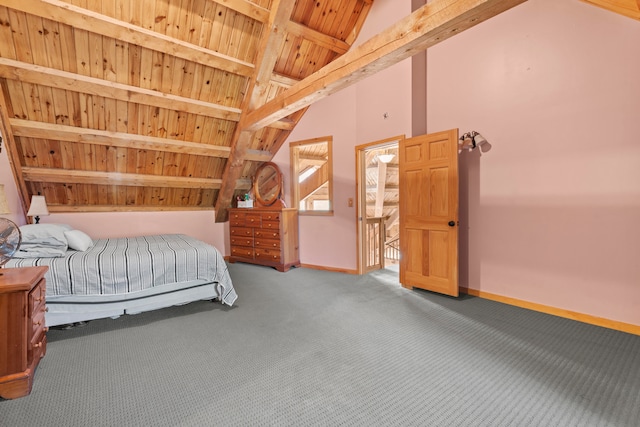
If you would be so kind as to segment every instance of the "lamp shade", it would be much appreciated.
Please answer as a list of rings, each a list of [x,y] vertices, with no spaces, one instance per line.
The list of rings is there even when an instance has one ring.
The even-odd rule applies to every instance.
[[[0,214],[9,214],[10,212],[8,204],[4,187],[4,184],[0,184]]]
[[[384,164],[391,162],[391,161],[395,156],[395,154],[379,154],[381,155],[377,155],[378,160],[383,163],[386,163]]]
[[[32,197],[30,206],[28,211],[27,216],[45,216],[49,215],[49,213],[45,199],[45,197],[40,195],[33,195]]]

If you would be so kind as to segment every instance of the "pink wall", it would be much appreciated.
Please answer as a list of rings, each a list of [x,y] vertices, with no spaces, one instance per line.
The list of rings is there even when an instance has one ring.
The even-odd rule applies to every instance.
[[[0,184],[4,184],[5,191],[9,208],[12,214],[6,215],[2,215],[3,217],[11,220],[19,225],[24,225],[26,222],[20,200],[14,180],[7,154],[6,140],[4,138],[1,145],[2,149],[0,153]]]
[[[640,143],[636,133],[640,111],[640,58],[636,41],[640,40],[640,22],[574,0],[532,0],[428,50],[428,132],[458,127],[461,131],[478,130],[493,144],[489,152],[461,156],[462,189],[461,206],[461,286],[632,324],[640,326],[640,222]]]
[[[356,269],[356,246],[355,207],[348,207],[347,199],[355,197],[354,167],[355,163],[353,145],[356,135],[355,103],[354,88],[349,88],[311,106],[288,140],[290,142],[325,136],[333,136],[333,176],[334,216],[307,216],[303,215],[299,216],[300,250],[301,263],[343,269]],[[274,159],[284,174],[286,202],[291,207],[290,165],[288,144],[284,144]]]
[[[319,266],[353,271],[357,270],[356,216],[355,207],[348,207],[348,198],[356,198],[355,175],[355,146],[411,132],[411,105],[405,101],[411,97],[410,60],[406,60],[312,105],[274,159],[285,174],[285,189],[289,206],[290,202],[289,168],[289,142],[325,136],[333,136],[334,198],[334,216],[300,216],[300,255],[302,263]],[[398,21],[410,13],[410,1],[376,1],[373,6],[357,44]],[[384,112],[389,114],[387,120],[383,116]]]

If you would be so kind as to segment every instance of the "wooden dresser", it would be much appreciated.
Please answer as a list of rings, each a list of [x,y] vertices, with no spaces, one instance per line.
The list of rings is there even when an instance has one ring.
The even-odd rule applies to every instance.
[[[46,287],[44,275],[49,268],[45,266],[37,267],[13,268],[0,269],[0,398],[11,399],[26,396],[31,392],[33,380],[36,368],[40,360],[46,354],[46,348],[45,305]]]
[[[273,267],[282,272],[287,271],[292,267],[300,266],[298,235],[298,209],[288,208],[273,209],[269,208],[237,208],[230,210],[230,241],[231,251],[230,262],[245,262]]]

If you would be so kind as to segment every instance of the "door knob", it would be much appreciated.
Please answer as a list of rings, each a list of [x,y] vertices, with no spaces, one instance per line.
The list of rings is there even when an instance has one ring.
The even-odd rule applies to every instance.
[[[449,221],[448,224],[450,227],[454,227],[455,225],[455,221]]]

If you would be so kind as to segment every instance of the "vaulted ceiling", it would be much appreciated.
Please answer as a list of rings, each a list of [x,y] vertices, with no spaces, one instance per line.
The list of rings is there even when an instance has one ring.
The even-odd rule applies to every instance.
[[[44,194],[51,212],[215,209],[217,221],[224,221],[235,195],[249,190],[254,171],[277,152],[310,104],[526,0],[434,0],[366,43],[351,48],[375,0],[0,0],[0,128],[25,212],[32,194]]]
[[[634,19],[640,20],[640,0],[582,0],[584,1],[608,10],[630,17]]]

